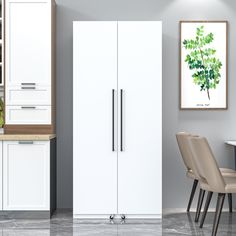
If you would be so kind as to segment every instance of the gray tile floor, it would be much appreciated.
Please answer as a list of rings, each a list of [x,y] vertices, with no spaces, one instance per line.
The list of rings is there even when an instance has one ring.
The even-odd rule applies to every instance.
[[[128,220],[123,224],[117,219],[113,224],[108,221],[95,220],[91,221],[79,220],[75,219],[73,220],[71,211],[58,211],[52,218],[51,220],[38,220],[32,219],[28,220],[0,219],[0,236],[71,236],[69,235],[78,236],[134,236],[162,236],[160,235],[169,236],[186,236],[190,235],[197,236],[210,236],[211,234],[212,225],[214,214],[212,213],[208,213],[205,224],[204,229],[200,230],[198,224],[194,223],[194,213],[186,214],[188,213],[170,214],[164,216],[162,222],[157,220]],[[236,235],[236,213],[230,214],[225,212],[222,215],[218,233],[219,236],[229,236]]]
[[[164,216],[162,221],[163,235],[166,236],[178,236],[182,235],[187,236],[211,236],[213,219],[214,219],[214,213],[208,213],[205,222],[203,229],[199,229],[199,223],[194,223],[194,218],[195,214],[191,213],[190,214],[184,213],[181,213],[177,214],[172,214]],[[230,214],[227,212],[222,213],[217,235],[222,236],[231,236],[236,235],[236,212],[232,214]]]
[[[97,221],[95,220],[91,221],[80,220],[72,218],[72,213],[68,211],[58,211],[52,218],[51,220],[36,220],[34,219],[28,220],[0,219],[0,236],[66,236],[71,236],[69,235],[78,236],[120,236],[157,236],[162,235],[162,228],[160,220],[145,220],[140,221],[134,220],[130,220],[123,224],[117,219],[113,224],[108,221],[102,220]]]

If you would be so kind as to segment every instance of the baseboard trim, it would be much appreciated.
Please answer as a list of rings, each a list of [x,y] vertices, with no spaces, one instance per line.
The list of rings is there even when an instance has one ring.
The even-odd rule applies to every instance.
[[[50,219],[51,215],[51,212],[49,211],[1,211],[0,214],[0,219],[10,218],[11,219]]]
[[[175,214],[180,213],[187,213],[186,210],[186,208],[165,208],[167,209],[163,209],[163,215]],[[215,208],[210,208],[209,207],[208,212],[215,212]],[[223,207],[222,212],[229,212],[229,209],[228,208],[224,208]],[[191,208],[190,212],[191,214],[191,212],[194,213],[196,212],[196,208]]]

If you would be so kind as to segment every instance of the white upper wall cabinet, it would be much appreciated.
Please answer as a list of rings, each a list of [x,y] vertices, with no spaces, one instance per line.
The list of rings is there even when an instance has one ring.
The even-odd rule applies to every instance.
[[[51,1],[45,0],[46,1],[24,0],[6,0],[6,87],[20,85],[23,83],[32,83],[38,85],[51,85],[51,5]]]
[[[55,87],[55,12],[56,5],[54,0],[6,0],[5,5],[5,72],[5,122],[4,129],[5,133],[43,133],[55,133],[55,119],[56,115],[55,98],[56,94]]]

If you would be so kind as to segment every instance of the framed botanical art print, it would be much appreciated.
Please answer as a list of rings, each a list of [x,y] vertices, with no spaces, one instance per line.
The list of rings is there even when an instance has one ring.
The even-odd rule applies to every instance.
[[[227,63],[228,47],[227,43],[228,33],[228,25],[227,21],[181,21],[180,24],[180,109],[227,109],[227,87],[228,81],[227,74]]]

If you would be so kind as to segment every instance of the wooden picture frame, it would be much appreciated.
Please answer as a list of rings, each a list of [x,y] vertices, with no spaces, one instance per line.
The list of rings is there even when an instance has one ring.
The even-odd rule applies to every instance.
[[[180,54],[180,66],[179,64],[180,73],[179,77],[180,81],[179,91],[180,109],[183,110],[224,110],[228,109],[228,21],[180,21],[180,39],[179,46]]]

